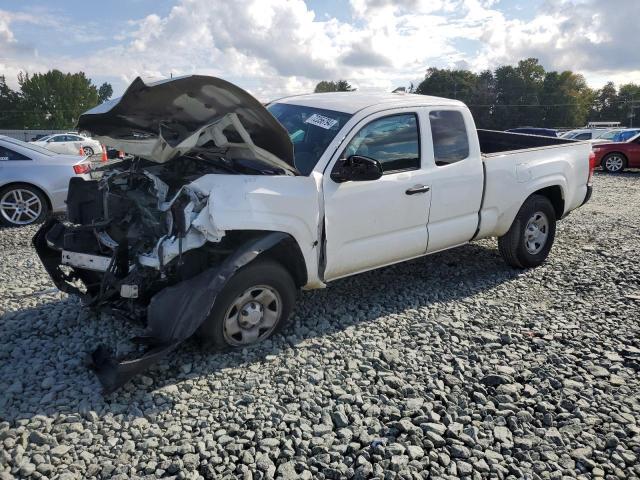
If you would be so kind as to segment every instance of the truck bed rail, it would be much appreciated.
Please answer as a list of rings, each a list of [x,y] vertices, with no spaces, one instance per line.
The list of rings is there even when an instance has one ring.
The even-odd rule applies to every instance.
[[[477,131],[481,153],[485,154],[489,154],[543,147],[554,146],[571,143],[576,143],[576,141],[568,139],[525,134],[508,132],[478,129]]]

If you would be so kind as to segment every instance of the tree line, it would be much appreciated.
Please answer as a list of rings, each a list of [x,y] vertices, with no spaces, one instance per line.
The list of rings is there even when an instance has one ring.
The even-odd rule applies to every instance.
[[[113,93],[112,86],[108,83],[104,83],[99,87],[93,85],[91,81],[83,72],[75,73],[64,73],[58,70],[53,70],[40,74],[20,73],[18,77],[19,91],[14,91],[7,85],[5,77],[0,74],[0,128],[13,129],[48,129],[53,130],[70,129],[74,127],[81,113],[109,99]]]
[[[467,104],[472,111],[478,127],[501,130],[518,126],[555,127],[570,127],[583,126],[589,121],[616,121],[624,125],[640,125],[640,100],[640,85],[629,83],[616,87],[611,81],[600,89],[590,89],[582,75],[569,71],[546,71],[536,58],[520,60],[516,66],[508,65],[477,73],[468,70],[429,68],[423,80],[416,86],[401,89],[416,93],[458,99]],[[0,128],[21,129],[69,129],[74,127],[81,113],[109,99],[113,93],[112,85],[105,83],[98,87],[83,73],[63,73],[59,69],[40,74],[21,73],[18,77],[19,91],[14,91],[8,86],[4,76],[0,75]],[[347,80],[325,81],[316,84],[315,92],[355,91]]]
[[[590,121],[616,121],[624,125],[640,125],[640,118],[636,119],[632,115],[640,115],[640,85],[630,83],[622,85],[618,88],[611,81],[600,89],[590,89],[582,75],[569,71],[546,71],[536,58],[520,60],[516,66],[507,65],[477,73],[468,70],[429,68],[423,80],[416,86],[400,89],[414,93],[457,99],[468,105],[479,128],[502,130],[522,126],[529,126],[555,128],[584,126]],[[344,79],[337,82],[321,82],[315,91],[351,91],[351,87]],[[349,88],[338,89],[338,84]],[[327,86],[336,88],[327,90]]]

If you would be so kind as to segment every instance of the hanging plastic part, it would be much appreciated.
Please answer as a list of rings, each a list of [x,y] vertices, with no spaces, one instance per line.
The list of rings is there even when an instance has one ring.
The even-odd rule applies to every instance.
[[[192,336],[209,316],[219,293],[237,270],[252,261],[259,255],[288,238],[287,234],[279,232],[271,232],[248,241],[237,249],[219,265],[203,272],[190,279],[162,290],[153,297],[147,309],[147,318],[148,332],[144,337],[135,340],[142,341],[151,347],[137,359],[121,361],[117,359],[103,346],[99,346],[93,354],[91,367],[96,373],[103,387],[103,392],[107,394],[116,390],[136,375],[142,372],[172,351],[183,341]]]

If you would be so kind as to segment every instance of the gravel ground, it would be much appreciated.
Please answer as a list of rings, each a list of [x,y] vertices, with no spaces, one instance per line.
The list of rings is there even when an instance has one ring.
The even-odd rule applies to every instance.
[[[549,261],[538,269],[522,272],[511,270],[499,258],[495,241],[486,241],[334,283],[327,290],[303,293],[291,327],[270,342],[248,350],[212,355],[189,343],[152,370],[106,398],[100,394],[98,381],[84,365],[83,356],[101,342],[124,351],[139,327],[106,316],[94,317],[75,300],[55,291],[29,244],[34,228],[0,230],[0,445],[0,479],[19,477],[68,479],[83,478],[387,478],[628,478],[640,478],[640,214],[640,173],[616,176],[596,175],[593,201],[561,222]]]

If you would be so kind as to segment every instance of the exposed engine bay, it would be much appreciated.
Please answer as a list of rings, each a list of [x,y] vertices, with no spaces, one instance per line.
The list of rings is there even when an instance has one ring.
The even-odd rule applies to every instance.
[[[106,102],[81,116],[78,126],[91,132],[106,144],[134,154],[130,159],[97,170],[101,178],[89,181],[75,177],[70,180],[67,201],[67,221],[51,219],[40,228],[33,240],[37,253],[56,286],[67,293],[79,295],[87,305],[100,312],[106,311],[141,320],[146,326],[146,336],[135,340],[149,347],[137,358],[128,360],[116,359],[105,347],[98,347],[93,354],[93,366],[106,392],[113,391],[194,334],[210,313],[217,295],[234,272],[287,237],[283,233],[240,230],[227,232],[216,227],[208,206],[215,198],[215,192],[200,189],[195,181],[209,175],[298,175],[293,163],[293,148],[283,127],[250,95],[232,84],[212,77],[191,76],[150,85],[136,79],[121,98]]]
[[[68,197],[68,223],[59,223],[46,234],[47,246],[61,252],[61,264],[74,268],[75,276],[85,285],[82,294],[94,305],[120,297],[143,303],[160,289],[176,281],[193,275],[194,265],[211,265],[218,253],[212,247],[200,249],[208,240],[217,244],[224,238],[224,232],[213,233],[197,222],[199,214],[206,215],[207,195],[187,186],[194,180],[208,173],[229,172],[204,157],[180,157],[160,166],[141,159],[128,160],[105,172],[100,180],[86,181],[75,177],[71,182]]]
[[[184,156],[160,165],[137,158],[120,163],[114,168],[105,170],[101,180],[86,181],[76,177],[71,181],[68,198],[68,222],[51,219],[34,236],[34,245],[45,267],[60,290],[80,296],[87,305],[99,311],[107,311],[124,317],[138,319],[146,325],[148,334],[142,342],[152,347],[138,359],[120,362],[101,346],[94,353],[94,366],[106,392],[112,391],[170,351],[179,343],[193,334],[209,314],[217,293],[234,272],[270,246],[283,239],[281,234],[253,232],[228,232],[212,230],[206,207],[209,197],[189,184],[206,174],[229,173],[231,168],[223,159],[212,159],[202,155]],[[255,174],[254,167],[236,166],[239,173],[249,169]]]

